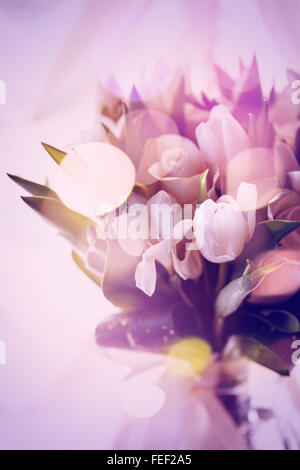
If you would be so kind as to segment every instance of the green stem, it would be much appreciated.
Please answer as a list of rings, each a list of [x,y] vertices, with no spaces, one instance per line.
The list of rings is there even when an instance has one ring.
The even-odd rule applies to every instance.
[[[216,287],[215,292],[215,296],[217,296],[220,291],[225,285],[227,280],[229,263],[222,263],[219,267],[218,278]],[[221,350],[222,337],[222,333],[224,320],[216,316],[215,311],[214,314],[214,332],[215,344],[217,348],[217,350]]]
[[[217,295],[222,288],[223,288],[226,283],[228,272],[228,263],[221,263],[219,267],[218,280],[217,279],[216,291],[215,289],[216,295]]]

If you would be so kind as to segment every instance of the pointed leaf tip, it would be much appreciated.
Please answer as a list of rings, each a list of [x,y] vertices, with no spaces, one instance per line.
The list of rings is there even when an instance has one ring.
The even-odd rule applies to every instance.
[[[289,376],[289,364],[273,350],[271,348],[252,337],[241,335],[232,335],[229,339],[223,351],[224,357],[228,358],[237,356],[237,350],[242,355],[247,357],[251,360],[284,376]]]
[[[92,220],[79,213],[74,211],[63,204],[62,201],[48,197],[32,197],[34,196],[26,197],[22,196],[21,198],[25,203],[42,216],[50,223],[58,227],[67,238],[71,240],[74,244],[84,248],[88,245],[87,238],[87,231],[90,226],[95,224]]]
[[[300,324],[298,318],[294,315],[288,311],[280,309],[272,308],[274,309],[263,309],[258,313],[255,311],[248,314],[256,318],[270,326],[273,330],[277,330],[283,333],[293,334],[294,333],[299,333],[300,329]]]
[[[7,176],[13,181],[21,187],[30,193],[34,196],[39,196],[48,197],[56,199],[59,199],[57,193],[47,186],[36,183],[25,179],[18,176],[7,173]]]
[[[45,143],[41,142],[43,146],[45,149],[58,165],[60,165],[64,158],[66,157],[67,153],[60,150],[56,148]]]
[[[23,201],[28,205],[33,208],[37,210],[39,210],[41,207],[45,199],[46,198],[41,197],[27,196],[20,196]]]
[[[219,292],[215,302],[215,310],[218,317],[224,318],[235,312],[239,307],[247,296],[256,288],[267,275],[281,266],[282,262],[267,265],[252,271],[253,266],[249,259],[247,261],[247,266],[242,276],[230,282]]]
[[[300,227],[300,221],[279,220],[273,219],[275,220],[270,220],[261,222],[259,223],[265,225],[271,232],[274,238],[276,243],[279,243],[282,239],[295,230]]]

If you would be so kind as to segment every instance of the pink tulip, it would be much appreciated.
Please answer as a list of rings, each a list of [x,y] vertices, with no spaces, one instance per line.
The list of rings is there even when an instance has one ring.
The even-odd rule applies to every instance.
[[[201,274],[203,269],[201,256],[199,252],[190,252],[185,249],[185,236],[190,242],[190,234],[192,234],[192,219],[182,220],[183,215],[181,207],[175,203],[169,194],[164,191],[159,191],[146,203],[144,199],[140,198],[137,212],[131,210],[138,201],[135,195],[130,196],[128,211],[116,217],[111,226],[113,235],[123,252],[130,256],[135,267],[135,281],[137,287],[150,296],[154,293],[156,285],[156,261],[163,265],[171,276],[175,272],[183,279],[197,279]],[[102,259],[102,253],[96,256],[97,248],[94,240],[90,249],[90,263],[99,263],[99,255]]]
[[[213,166],[217,166],[223,174],[227,164],[231,159],[235,155],[245,149],[249,148],[250,146],[249,138],[239,123],[234,118],[227,107],[223,105],[218,105],[213,108],[210,113],[209,120],[205,123],[200,123],[196,130],[196,136],[200,149],[203,153],[207,162]]]
[[[278,268],[266,275],[262,281],[252,293],[250,297],[250,302],[257,304],[272,304],[284,301],[286,300],[296,293],[300,288],[300,250],[287,249],[282,247],[272,251],[268,251],[258,256],[254,261],[254,266],[258,268],[279,263]]]
[[[270,149],[266,148],[249,148],[235,155],[228,164],[226,170],[226,185],[227,193],[235,197],[239,186],[242,181],[256,185],[257,189],[257,209],[266,206],[269,201],[279,190],[283,186],[285,178],[286,167],[289,163],[284,152],[280,148],[274,152]]]
[[[202,259],[199,251],[189,251],[185,249],[185,243],[192,240],[192,219],[182,220],[182,208],[176,204],[169,194],[164,191],[160,191],[147,201],[143,198],[132,193],[128,201],[128,211],[117,216],[113,213],[103,219],[104,233],[97,226],[97,231],[92,227],[89,233],[89,247],[86,260],[88,268],[102,275],[105,267],[106,251],[106,239],[114,238],[113,242],[119,245],[120,256],[123,252],[130,261],[130,267],[135,273],[135,282],[137,287],[150,296],[154,293],[157,279],[155,262],[158,261],[172,276],[175,272],[183,279],[198,279],[203,270]],[[154,205],[163,212],[156,213],[151,210]]]
[[[156,204],[161,207],[165,207],[167,218],[171,213],[170,225],[164,226],[164,221],[161,225],[161,221],[151,217],[151,224],[150,231],[157,224],[158,239],[154,239],[149,230],[149,238],[146,242],[146,248],[143,253],[141,261],[138,263],[135,274],[136,286],[150,296],[154,293],[156,284],[156,272],[155,261],[159,261],[168,271],[171,275],[175,272],[183,279],[197,279],[201,274],[203,270],[202,260],[199,253],[192,253],[184,249],[183,254],[180,258],[177,249],[178,245],[190,234],[192,227],[192,219],[178,220],[178,217],[182,216],[180,206],[172,206],[173,202],[169,194],[164,191],[160,191],[147,202],[147,207],[151,212],[151,205]],[[176,214],[176,207],[180,213]]]
[[[215,202],[210,199],[206,200],[197,208],[194,219],[194,229],[197,245],[202,255],[211,262],[218,263],[228,262],[235,259],[243,250],[245,243],[249,241],[253,234],[255,226],[255,212],[257,193],[255,185],[245,183],[241,183],[237,196],[237,201],[228,195],[223,196]]]

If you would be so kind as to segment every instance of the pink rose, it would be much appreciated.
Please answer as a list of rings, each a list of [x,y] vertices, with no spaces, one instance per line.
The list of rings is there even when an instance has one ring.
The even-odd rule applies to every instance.
[[[185,177],[192,176],[204,170],[204,164],[202,156],[199,150],[192,141],[179,135],[169,134],[153,139],[149,139],[146,143],[140,164],[137,173],[137,179],[140,183],[149,184],[158,179],[180,176]]]
[[[203,157],[200,151],[192,141],[179,135],[169,134],[154,139],[150,139],[146,142],[137,173],[137,181],[143,184],[150,184],[158,180],[161,182],[162,188],[172,194],[179,202],[184,203],[192,202],[196,200],[198,192],[200,174],[206,169]]]
[[[148,139],[153,139],[166,134],[178,134],[178,129],[176,123],[167,115],[158,111],[142,109],[130,112],[121,116],[115,128],[108,136],[109,142],[123,150],[130,158],[135,166],[137,171],[141,162],[141,157],[144,151],[144,148]]]
[[[218,263],[228,262],[235,259],[243,250],[245,243],[249,241],[253,234],[255,226],[255,211],[257,194],[255,185],[245,183],[241,183],[237,196],[237,201],[228,195],[223,196],[215,202],[209,198],[196,209],[194,220],[194,229],[197,245],[202,255],[211,262]]]
[[[278,264],[278,268],[268,274],[267,274],[255,290],[251,293],[250,302],[257,304],[272,304],[285,301],[296,293],[300,288],[300,251],[281,247],[272,251],[268,251],[258,256],[254,261],[255,268],[259,268],[263,266]]]

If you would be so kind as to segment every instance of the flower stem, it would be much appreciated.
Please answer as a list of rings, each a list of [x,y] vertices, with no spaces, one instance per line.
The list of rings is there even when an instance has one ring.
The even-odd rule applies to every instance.
[[[224,286],[226,283],[228,275],[228,271],[229,263],[221,263],[219,267],[218,277],[215,292],[215,296],[217,296],[220,291]],[[214,312],[214,330],[215,344],[217,348],[217,350],[221,350],[222,337],[222,333],[224,320],[216,316],[216,312]]]
[[[226,283],[228,272],[228,263],[221,263],[219,267],[218,280],[217,279],[216,292],[216,296],[222,288],[223,288]]]

